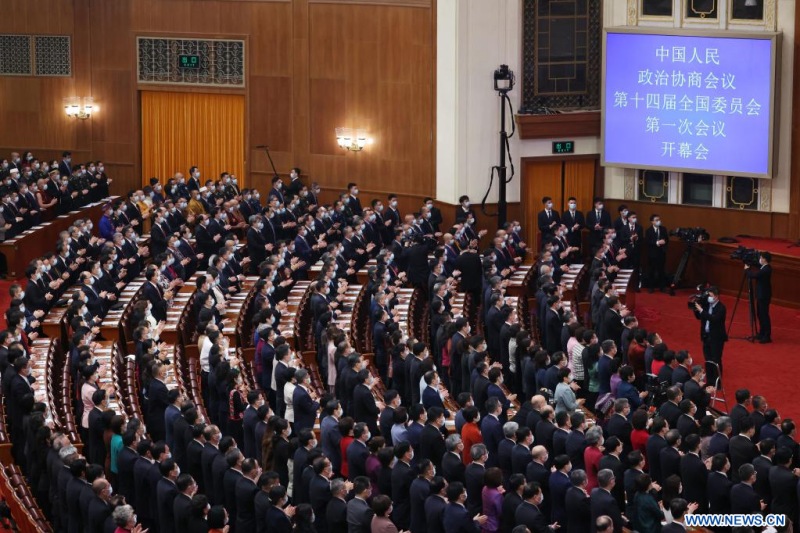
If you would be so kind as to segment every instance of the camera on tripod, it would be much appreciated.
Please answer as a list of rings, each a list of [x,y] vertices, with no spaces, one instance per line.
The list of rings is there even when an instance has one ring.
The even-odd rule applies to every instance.
[[[760,253],[757,249],[747,248],[743,246],[739,246],[730,256],[731,259],[738,259],[742,261],[745,265],[752,266],[759,266]]]
[[[710,239],[710,235],[703,227],[686,228],[678,227],[670,232],[670,236],[675,236],[687,243],[693,243],[703,241],[707,241]]]
[[[648,406],[660,406],[666,399],[666,394],[667,390],[670,386],[670,383],[666,382],[659,382],[657,376],[653,374],[646,374],[645,379],[646,377],[645,389],[648,393],[646,402]]]
[[[690,295],[687,302],[687,308],[693,311],[695,310],[695,305],[700,304],[702,308],[707,304],[707,300],[710,293],[711,285],[707,283],[703,284],[697,285],[695,294]]]

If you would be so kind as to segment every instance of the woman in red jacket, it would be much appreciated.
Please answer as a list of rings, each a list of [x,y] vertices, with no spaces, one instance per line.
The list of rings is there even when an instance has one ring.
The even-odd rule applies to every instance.
[[[463,444],[462,459],[464,464],[467,465],[472,461],[471,454],[471,449],[474,444],[483,443],[481,431],[478,425],[480,418],[480,414],[478,408],[474,406],[468,406],[463,409],[463,414],[465,423],[461,431],[461,435]]]

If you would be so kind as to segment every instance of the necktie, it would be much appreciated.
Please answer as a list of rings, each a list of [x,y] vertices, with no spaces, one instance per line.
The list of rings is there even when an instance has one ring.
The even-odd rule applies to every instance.
[[[656,227],[656,240],[659,240],[659,229],[660,228]]]
[[[600,211],[596,211],[596,219],[598,224],[600,221],[601,216],[600,215]]]
[[[548,219],[548,221],[551,217],[551,215],[550,210],[548,210],[546,211]]]

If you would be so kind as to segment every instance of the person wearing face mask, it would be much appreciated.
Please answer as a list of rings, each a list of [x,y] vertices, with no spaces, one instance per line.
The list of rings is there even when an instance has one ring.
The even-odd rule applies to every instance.
[[[599,197],[594,197],[594,208],[586,213],[585,217],[586,223],[586,227],[590,230],[589,237],[589,242],[593,252],[602,244],[605,230],[613,226],[610,215],[604,208],[604,203],[603,199]]]
[[[712,285],[706,292],[708,294],[706,302],[696,301],[694,307],[694,315],[700,322],[700,334],[703,346],[703,352],[706,363],[707,382],[716,386],[717,377],[721,381],[723,370],[723,353],[724,345],[728,338],[726,331],[726,307],[720,300],[720,290]]]
[[[613,225],[615,231],[619,234],[621,229],[628,224],[628,218],[630,213],[628,208],[626,204],[621,204],[618,208],[618,218],[614,220]]]
[[[468,195],[462,195],[459,199],[459,204],[456,208],[455,215],[455,224],[463,224],[470,216],[473,218],[475,217],[475,213],[471,208],[471,203]]]
[[[188,191],[198,191],[201,187],[200,179],[201,175],[199,170],[197,166],[192,166],[189,170],[189,179],[186,185]],[[178,174],[176,174],[177,179]]]
[[[567,229],[566,237],[569,245],[580,248],[582,243],[582,230],[586,225],[584,215],[577,208],[577,199],[574,197],[569,197],[567,205],[568,209],[563,212],[560,219]]]
[[[135,191],[129,191],[128,196],[128,201],[124,204],[127,208],[125,211],[126,216],[130,219],[130,224],[138,234],[142,234],[142,226],[143,220],[142,213],[139,206],[139,201],[144,193],[140,190]]]
[[[651,214],[650,219],[651,225],[645,233],[645,244],[647,248],[648,265],[649,291],[652,294],[657,287],[662,292],[666,292],[666,287],[667,281],[665,271],[666,258],[669,241],[669,236],[668,229],[661,224],[661,217],[657,214]]]
[[[295,167],[290,170],[290,182],[285,191],[288,196],[292,197],[299,196],[301,190],[303,186],[303,184],[300,178],[301,171],[299,167]]]
[[[284,203],[285,199],[282,189],[283,184],[281,178],[277,175],[272,178],[272,187],[268,194],[270,202],[274,198],[278,199],[281,204]]]
[[[539,230],[541,233],[542,242],[553,240],[555,233],[561,222],[559,212],[554,208],[554,204],[552,198],[548,196],[542,198],[543,209],[538,213],[537,218]]]
[[[626,223],[617,230],[617,239],[620,243],[621,248],[625,248],[627,257],[622,264],[623,268],[632,268],[637,274],[640,266],[641,250],[643,243],[643,228],[638,222],[638,217],[636,212],[630,211],[627,215]]]
[[[348,191],[347,204],[351,212],[356,216],[362,216],[363,212],[362,206],[358,197],[359,190],[356,183],[348,183],[347,187]]]

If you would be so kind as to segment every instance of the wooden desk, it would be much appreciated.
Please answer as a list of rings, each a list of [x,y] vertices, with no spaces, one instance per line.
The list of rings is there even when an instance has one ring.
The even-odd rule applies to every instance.
[[[14,238],[0,243],[0,254],[4,255],[7,261],[8,275],[11,279],[16,279],[24,276],[25,268],[35,259],[41,257],[44,253],[54,250],[59,233],[67,229],[78,219],[91,219],[96,227],[102,214],[102,208],[108,201],[113,201],[119,197],[112,197],[89,205],[81,209],[57,217],[49,222],[45,222],[21,233]]]

